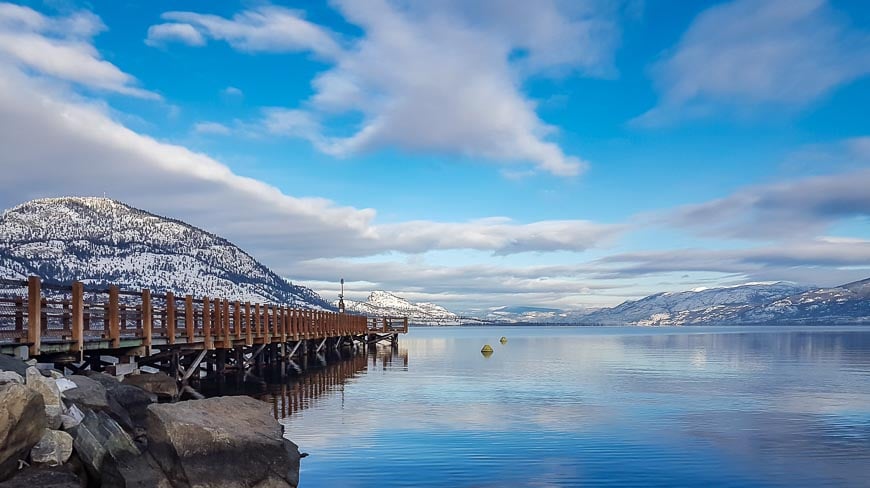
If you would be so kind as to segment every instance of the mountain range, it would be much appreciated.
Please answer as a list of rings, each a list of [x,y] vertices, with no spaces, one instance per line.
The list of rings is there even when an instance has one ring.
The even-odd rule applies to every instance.
[[[149,288],[154,291],[172,291],[178,294],[204,295],[256,302],[271,302],[311,308],[332,309],[331,304],[308,288],[289,282],[225,239],[177,220],[161,217],[111,199],[73,197],[32,200],[4,212],[0,218],[0,277],[17,279],[36,274],[48,281],[66,283],[76,280],[92,285],[117,284],[123,289]]]
[[[337,302],[330,303],[309,288],[287,281],[227,240],[178,220],[161,217],[111,199],[82,197],[36,199],[7,210],[0,217],[0,278],[18,278],[36,274],[48,281],[66,283],[76,280],[95,285],[115,284],[127,289],[148,288],[158,292],[171,290],[179,294],[218,296],[246,301],[269,302],[323,309],[336,309]],[[388,291],[373,291],[365,301],[344,300],[347,311],[378,316],[406,316],[417,325],[548,323],[591,325],[823,324],[835,323],[870,323],[870,279],[830,288],[817,288],[782,282],[750,283],[731,287],[701,288],[690,291],[659,293],[611,307],[594,310],[564,310],[542,307],[504,306],[465,317],[433,303],[414,303]]]

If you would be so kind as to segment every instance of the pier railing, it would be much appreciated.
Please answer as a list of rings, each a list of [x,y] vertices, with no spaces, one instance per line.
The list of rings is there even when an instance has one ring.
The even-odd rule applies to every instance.
[[[80,351],[90,342],[107,342],[106,346],[116,349],[129,342],[146,346],[157,344],[187,344],[208,349],[377,333],[403,333],[408,331],[407,317],[370,317],[319,310],[295,308],[277,304],[244,302],[217,297],[176,296],[170,292],[159,294],[146,289],[133,291],[120,289],[116,286],[90,287],[78,282],[67,285],[44,283],[34,275],[26,280],[0,280],[0,343],[12,343],[29,346],[31,355],[39,354],[42,342],[67,344],[69,351]]]

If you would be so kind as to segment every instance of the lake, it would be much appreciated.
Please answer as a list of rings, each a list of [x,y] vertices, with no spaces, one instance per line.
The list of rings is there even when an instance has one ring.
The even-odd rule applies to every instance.
[[[274,389],[270,398],[290,437],[310,456],[302,460],[301,487],[333,487],[448,486],[459,487],[642,486],[771,486],[870,486],[870,328],[851,327],[653,328],[605,327],[482,327],[478,328],[413,328],[395,349],[383,346],[376,353],[315,366],[310,372]],[[483,344],[491,344],[495,352],[488,358],[479,353]]]

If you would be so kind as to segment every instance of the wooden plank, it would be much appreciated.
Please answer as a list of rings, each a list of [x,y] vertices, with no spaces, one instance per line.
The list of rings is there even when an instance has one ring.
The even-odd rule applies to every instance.
[[[143,334],[143,345],[148,349],[152,344],[152,306],[151,293],[149,289],[143,289],[141,298],[142,302],[142,308],[141,315]]]
[[[185,295],[185,325],[188,344],[193,344],[195,341],[195,312],[193,304],[193,297],[190,295]]]
[[[222,316],[224,320],[224,347],[233,347],[233,337],[230,333],[230,300],[224,299],[224,310]]]
[[[42,326],[41,325],[41,305],[42,301],[41,292],[41,282],[39,278],[31,275],[28,279],[28,294],[27,341],[30,345],[30,355],[38,355],[40,351]]]
[[[119,304],[119,288],[115,285],[111,285],[109,288],[109,338],[112,344],[112,348],[120,348],[120,327]]]
[[[252,323],[251,306],[250,302],[245,302],[245,327],[246,341],[246,345],[251,346],[253,345],[253,332]]]
[[[172,292],[166,292],[166,323],[164,327],[168,344],[175,344],[176,324],[176,311],[174,295]]]
[[[263,337],[261,326],[261,321],[260,304],[255,302],[254,307],[254,340],[259,343],[260,343]]]
[[[211,325],[210,302],[208,296],[203,296],[202,322],[203,326],[204,346],[205,349],[213,349],[213,344],[211,338]]]
[[[234,310],[233,320],[234,320],[235,337],[237,340],[242,338],[241,315],[241,304],[239,301],[235,301],[233,306]]]
[[[83,284],[77,281],[72,284],[72,338],[74,342],[72,351],[76,352],[82,352],[84,345],[84,323]]]
[[[281,342],[286,344],[287,340],[287,335],[289,316],[287,308],[282,306],[280,307],[281,313],[281,322],[280,320],[281,328]]]

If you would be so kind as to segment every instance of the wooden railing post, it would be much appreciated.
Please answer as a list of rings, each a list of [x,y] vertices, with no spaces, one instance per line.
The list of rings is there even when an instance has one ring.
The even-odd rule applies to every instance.
[[[286,344],[287,340],[288,325],[289,317],[289,313],[287,308],[283,306],[280,307],[281,313],[281,342]]]
[[[164,325],[165,333],[168,335],[167,340],[168,344],[175,344],[176,324],[176,311],[174,295],[172,292],[166,292],[166,322]]]
[[[203,299],[202,318],[203,328],[204,344],[204,348],[209,350],[213,349],[213,344],[211,338],[211,325],[210,302],[208,297],[204,295]]]
[[[85,338],[83,337],[84,327],[83,284],[77,281],[72,284],[72,308],[71,313],[72,317],[72,339],[74,343],[71,349],[75,352],[79,352],[83,351],[84,347],[83,343]]]
[[[233,336],[230,335],[230,301],[224,297],[224,310],[223,314],[224,324],[224,347],[233,347]]]
[[[113,348],[120,348],[120,327],[119,304],[119,288],[115,285],[111,285],[109,288],[109,337]]]
[[[238,340],[242,338],[241,317],[241,304],[239,301],[235,301],[233,307],[234,305],[234,316],[233,314],[235,338]]]
[[[404,317],[404,333],[406,333],[408,332],[409,322],[408,317]]]
[[[143,289],[142,292],[141,316],[142,320],[143,336],[143,345],[148,349],[152,344],[152,304],[151,293],[149,289]]]
[[[188,344],[193,344],[195,340],[195,321],[196,319],[192,295],[185,295],[185,326]]]
[[[251,314],[251,306],[250,302],[245,302],[245,327],[246,341],[246,345],[251,346],[253,345],[252,315]]]
[[[261,328],[261,318],[260,304],[255,302],[254,307],[254,332],[255,340],[257,341],[261,340],[263,336]]]
[[[33,276],[28,277],[28,293],[27,342],[30,343],[30,355],[39,355],[41,342],[41,305],[42,301],[41,292],[41,282],[39,277]]]

